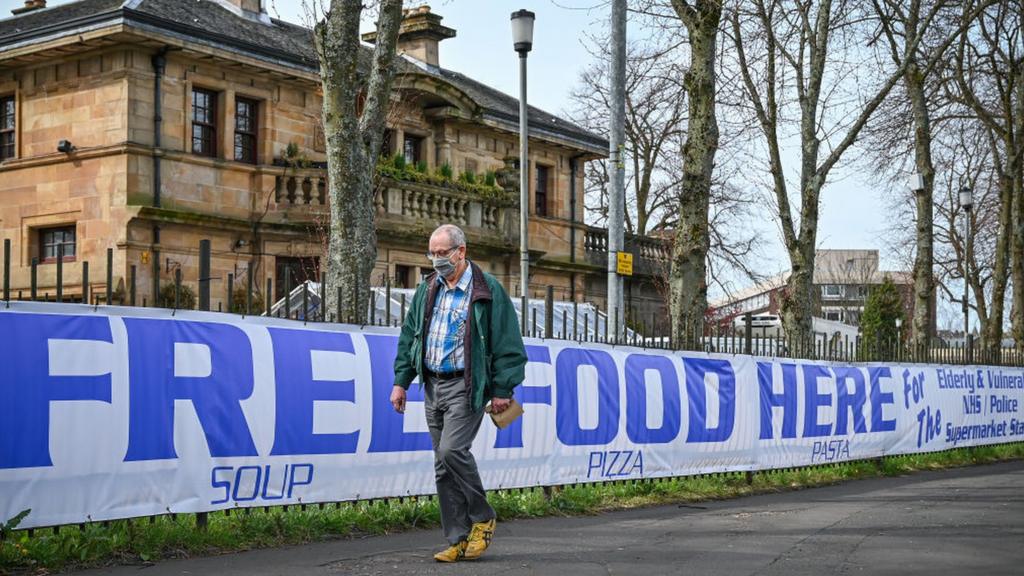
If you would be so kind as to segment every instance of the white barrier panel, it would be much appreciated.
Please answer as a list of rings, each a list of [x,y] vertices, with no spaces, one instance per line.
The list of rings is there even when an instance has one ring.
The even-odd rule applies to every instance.
[[[414,385],[405,416],[394,413],[389,403],[398,331],[196,313],[44,304],[14,303],[0,315],[0,522],[30,508],[22,528],[167,513],[425,494],[434,492],[432,454],[423,414],[422,391]],[[661,351],[568,342],[528,340],[527,381],[515,391],[527,414],[502,432],[486,422],[474,446],[486,488],[502,488],[796,466],[1024,440],[1024,370],[1016,368],[840,363]]]

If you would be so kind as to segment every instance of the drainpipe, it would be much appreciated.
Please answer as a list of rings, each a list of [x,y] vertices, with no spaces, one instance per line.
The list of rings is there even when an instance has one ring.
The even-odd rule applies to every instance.
[[[161,189],[162,185],[160,148],[162,143],[162,82],[166,66],[166,57],[169,47],[164,46],[151,58],[155,76],[154,81],[154,105],[153,124],[154,128],[153,145],[153,207],[157,208],[161,207]],[[155,248],[160,244],[160,226],[154,222],[152,229],[152,239],[154,247],[153,258],[152,298],[154,307],[158,305],[160,286],[159,272],[160,274],[159,253]]]
[[[162,144],[162,82],[166,66],[166,54],[169,48],[165,46],[158,51],[152,58],[152,64],[154,71],[154,113],[153,117],[154,129],[153,146],[154,150],[153,163],[153,207],[161,207],[161,158],[158,152]]]
[[[577,221],[576,207],[577,201],[577,192],[578,160],[585,154],[580,154],[569,158],[570,171],[570,262],[575,264],[576,260],[575,244],[576,240],[576,229],[575,225]],[[576,298],[576,292],[575,285],[577,273],[575,271],[571,273],[571,298],[574,302]]]

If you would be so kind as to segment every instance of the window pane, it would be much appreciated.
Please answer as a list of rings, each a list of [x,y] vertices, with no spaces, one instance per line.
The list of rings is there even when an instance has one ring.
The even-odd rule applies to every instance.
[[[407,135],[404,139],[403,146],[403,154],[407,163],[414,164],[420,160],[420,152],[422,138]]]
[[[212,94],[199,90],[193,90],[193,122],[209,123],[213,122],[211,106]]]
[[[5,98],[0,101],[0,129],[7,130],[15,129],[15,113],[14,98]]]
[[[0,160],[14,157],[14,136],[13,132],[0,134]]]

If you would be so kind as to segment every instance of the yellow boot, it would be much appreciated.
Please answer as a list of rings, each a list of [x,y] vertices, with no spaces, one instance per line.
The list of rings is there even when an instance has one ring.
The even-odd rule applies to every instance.
[[[464,558],[468,543],[467,541],[461,541],[456,544],[451,546],[444,550],[435,554],[434,559],[439,562],[444,562],[449,563],[456,562]]]
[[[472,529],[464,556],[465,560],[473,560],[479,558],[489,546],[492,540],[496,524],[496,520],[492,519],[486,522],[474,523]]]

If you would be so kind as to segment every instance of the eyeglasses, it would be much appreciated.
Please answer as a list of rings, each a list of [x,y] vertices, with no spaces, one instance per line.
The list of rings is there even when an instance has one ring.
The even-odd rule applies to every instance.
[[[439,252],[433,253],[429,251],[425,253],[426,259],[432,260],[435,258],[442,258],[449,257],[457,251],[460,246],[456,246]]]

